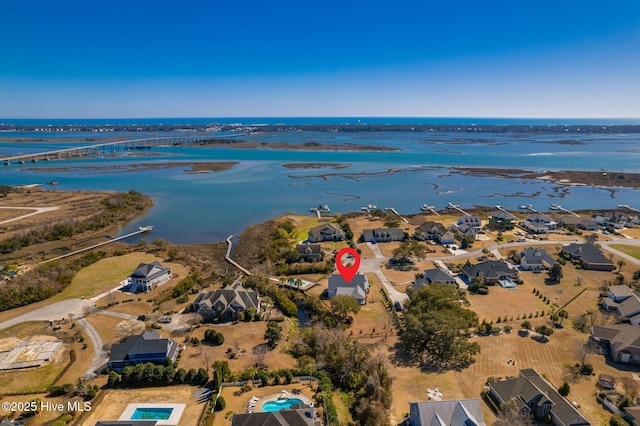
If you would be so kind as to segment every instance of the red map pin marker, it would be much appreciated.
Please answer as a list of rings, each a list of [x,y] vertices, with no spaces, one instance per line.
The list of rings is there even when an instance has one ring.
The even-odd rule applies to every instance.
[[[344,248],[337,253],[336,258],[336,265],[339,272],[343,279],[348,283],[352,280],[358,271],[360,263],[360,256],[356,250],[352,248]],[[345,266],[341,260],[344,255],[349,255],[353,256],[353,261],[351,266]]]

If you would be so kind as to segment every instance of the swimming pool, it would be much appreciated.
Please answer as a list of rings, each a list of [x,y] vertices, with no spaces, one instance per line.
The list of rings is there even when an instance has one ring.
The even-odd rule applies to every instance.
[[[262,406],[262,410],[265,412],[276,412],[285,409],[287,409],[295,405],[302,404],[306,404],[301,399],[297,398],[289,398],[287,399],[277,399],[279,400],[265,402]]]
[[[145,407],[137,407],[130,418],[132,420],[167,420],[170,418],[174,408]]]

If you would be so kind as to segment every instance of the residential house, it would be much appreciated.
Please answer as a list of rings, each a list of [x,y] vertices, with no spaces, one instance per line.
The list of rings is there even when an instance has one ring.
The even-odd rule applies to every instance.
[[[549,416],[552,424],[558,426],[589,426],[590,424],[576,409],[573,405],[559,394],[556,389],[533,369],[525,369],[518,372],[520,377],[496,381],[488,383],[490,395],[499,407],[506,403],[514,404],[517,411],[524,418],[534,417],[536,419],[541,420]]]
[[[299,404],[287,409],[274,412],[268,412],[233,414],[231,421],[231,426],[255,426],[259,425],[268,426],[320,426],[321,422],[315,419],[313,404],[307,405]]]
[[[602,299],[602,308],[610,312],[614,312],[624,317],[633,325],[640,325],[640,298],[637,292],[633,292],[627,285],[617,285],[609,287],[608,297]]]
[[[581,244],[573,243],[562,248],[562,252],[567,255],[572,259],[576,259],[581,261],[583,269],[605,271],[613,271],[614,267],[613,262],[606,257],[596,246],[588,244]]]
[[[341,241],[345,239],[345,234],[341,227],[338,225],[330,223],[327,223],[314,227],[309,230],[308,241],[314,243],[326,241]]]
[[[361,273],[357,273],[350,282],[346,282],[340,274],[332,274],[329,278],[327,295],[329,299],[338,295],[345,295],[353,297],[362,305],[366,304],[366,294],[369,288],[369,284],[365,275]]]
[[[470,225],[464,224],[460,225],[456,224],[452,224],[448,227],[454,234],[457,233],[461,234],[462,237],[470,237],[475,240],[479,232],[476,228]]]
[[[606,326],[593,326],[591,332],[591,339],[602,344],[605,349],[606,353],[614,362],[634,364],[640,364],[640,327],[627,324],[617,324]]]
[[[606,212],[592,216],[593,221],[599,225],[603,227],[612,228],[619,230],[623,228],[628,224],[632,225],[633,218],[631,216],[614,211],[612,212]]]
[[[474,229],[477,233],[481,233],[482,226],[481,219],[477,216],[465,216],[457,217],[457,227],[468,227]]]
[[[231,285],[228,285],[221,289],[200,293],[191,305],[191,311],[202,315],[205,320],[219,319],[222,320],[235,320],[240,312],[244,312],[251,308],[258,312],[260,311],[260,303],[259,294],[257,291],[245,289],[239,281],[237,281]]]
[[[529,216],[522,222],[522,226],[530,232],[537,234],[546,233],[556,228],[558,224],[554,222],[551,216],[543,214],[533,214]]]
[[[323,257],[322,249],[320,244],[311,244],[307,243],[305,244],[297,244],[295,248],[300,258],[304,260],[310,260],[312,261],[317,260],[321,260]]]
[[[500,210],[495,210],[489,218],[488,222],[488,226],[490,230],[504,231],[513,230],[515,225],[514,221],[514,217],[510,214]]]
[[[544,269],[549,269],[558,262],[543,249],[528,247],[521,252],[521,257],[520,268],[523,270],[532,270],[538,272]]]
[[[113,370],[119,371],[126,366],[141,363],[149,362],[157,364],[163,364],[166,360],[175,361],[178,353],[178,343],[173,340],[161,338],[160,334],[156,330],[143,332],[141,335],[130,336],[124,343],[112,345],[108,363],[108,367]]]
[[[475,278],[483,277],[486,284],[493,284],[497,283],[501,280],[510,279],[514,280],[518,278],[518,274],[516,270],[510,268],[507,263],[501,260],[494,261],[487,261],[477,264],[463,267],[462,274],[465,276],[469,283],[473,282]]]
[[[424,221],[416,230],[414,234],[414,238],[418,240],[423,240],[436,241],[442,244],[450,244],[454,242],[455,238],[452,232],[447,229],[443,224],[436,222],[428,221]]]
[[[117,421],[99,421],[95,423],[95,426],[157,426],[159,420],[121,420]]]
[[[457,285],[455,278],[449,273],[445,270],[438,268],[434,268],[432,269],[424,270],[424,278],[419,278],[414,282],[413,289],[416,290],[423,286],[428,285],[433,285],[437,284],[444,285]]]
[[[134,293],[149,291],[167,282],[171,279],[172,273],[171,268],[163,267],[159,262],[155,261],[151,263],[141,263],[128,278],[127,283],[129,290]]]
[[[594,231],[599,229],[599,225],[591,219],[581,217],[577,217],[572,215],[566,215],[558,218],[558,224],[565,227],[569,226],[573,226],[585,230]]]
[[[478,399],[465,399],[463,400],[431,401],[410,403],[409,417],[411,426],[445,426],[449,425],[472,426],[486,426],[480,403]]]
[[[363,241],[368,242],[383,242],[400,241],[404,241],[405,237],[405,234],[403,230],[398,228],[379,228],[377,229],[367,229],[363,230],[362,237]]]

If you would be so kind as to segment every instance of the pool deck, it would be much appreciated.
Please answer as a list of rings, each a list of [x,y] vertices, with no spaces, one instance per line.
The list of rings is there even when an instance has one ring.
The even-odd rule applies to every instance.
[[[170,417],[165,420],[157,420],[157,426],[174,426],[178,425],[181,417],[186,406],[186,404],[157,403],[134,403],[127,406],[118,420],[121,421],[130,420],[137,408],[168,408],[172,409]]]
[[[266,403],[275,401],[279,400],[282,395],[282,392],[265,396],[256,401],[255,408],[255,412],[263,412],[262,406]],[[301,393],[297,394],[290,394],[290,397],[300,399],[304,404],[308,405],[312,403],[312,399],[305,395]]]

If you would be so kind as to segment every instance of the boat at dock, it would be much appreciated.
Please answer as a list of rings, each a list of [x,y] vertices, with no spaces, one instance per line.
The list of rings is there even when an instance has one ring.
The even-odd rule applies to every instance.
[[[321,213],[329,213],[331,212],[330,207],[326,204],[324,205],[318,205],[318,207],[313,207],[309,209],[309,210],[313,212],[317,211]]]
[[[423,204],[420,209],[423,211],[431,211],[435,210],[435,206],[430,205],[426,204]]]
[[[549,207],[551,210],[560,210],[561,208],[562,207],[557,204],[550,204]]]

